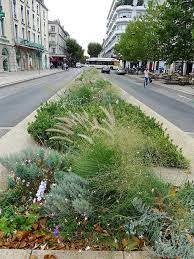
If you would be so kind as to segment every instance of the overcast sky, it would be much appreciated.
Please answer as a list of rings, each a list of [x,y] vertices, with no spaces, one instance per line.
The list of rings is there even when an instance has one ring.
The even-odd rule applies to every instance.
[[[106,29],[106,20],[110,6],[111,6],[112,0],[45,0],[45,3],[49,10],[49,19],[59,19],[64,27],[69,33],[71,37],[76,39],[80,45],[81,44],[84,49],[86,49],[89,42],[93,41],[102,43],[103,38],[105,37]]]

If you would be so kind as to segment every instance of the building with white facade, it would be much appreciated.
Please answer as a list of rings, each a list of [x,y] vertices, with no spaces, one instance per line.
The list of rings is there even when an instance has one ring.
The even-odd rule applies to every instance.
[[[13,31],[13,35],[15,44],[17,67],[18,70],[25,70],[44,69],[49,68],[49,54],[48,52],[49,48],[48,25],[48,10],[45,5],[43,0],[11,0],[12,8]]]
[[[43,0],[1,0],[0,21],[0,71],[8,71],[29,70],[44,69],[49,68],[49,55],[48,18],[48,10],[45,5]]]
[[[122,33],[124,33],[130,21],[134,20],[136,16],[137,17],[145,13],[146,9],[147,0],[113,0],[107,19],[107,27],[106,38],[103,43],[103,50],[101,54],[101,56],[106,57],[114,57],[114,48],[116,44],[119,40]]]
[[[11,2],[8,0],[0,0],[0,72],[7,71],[15,71],[17,70],[16,59],[14,44],[13,34],[12,25],[12,21]]]
[[[65,62],[66,58],[66,40],[69,36],[68,32],[65,31],[59,20],[55,20],[53,21],[49,21],[49,48],[50,62],[56,67],[61,65]]]

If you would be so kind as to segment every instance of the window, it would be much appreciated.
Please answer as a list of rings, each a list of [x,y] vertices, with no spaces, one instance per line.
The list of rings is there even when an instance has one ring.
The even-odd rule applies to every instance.
[[[22,4],[21,6],[21,13],[22,23],[24,23],[24,8]]]
[[[43,17],[45,20],[45,11],[43,11]]]
[[[35,41],[35,33],[33,33],[33,41],[35,44],[36,39]]]
[[[30,17],[29,10],[27,10],[27,23],[29,27],[30,25]]]
[[[30,31],[28,31],[28,39],[30,42],[30,38],[31,34],[30,36]]]
[[[46,34],[46,25],[44,21],[44,34]]]
[[[32,0],[32,10],[34,10],[34,0]]]
[[[51,31],[54,32],[55,32],[55,26],[51,26]]]
[[[4,19],[1,19],[0,22],[0,36],[4,36],[5,31],[4,30]]]
[[[39,5],[37,3],[37,13],[39,16]]]
[[[15,38],[17,41],[18,37],[18,25],[15,24]]]
[[[44,45],[46,48],[46,38],[44,38]]]
[[[40,30],[40,24],[38,16],[37,18],[37,28],[39,32]]]
[[[13,8],[14,18],[17,18],[16,3],[16,0],[13,0]]]
[[[25,31],[23,27],[22,30],[22,38],[25,39]]]
[[[56,52],[56,48],[52,48],[52,53],[55,54]]]
[[[33,29],[35,29],[35,17],[34,12],[32,18],[33,16]]]
[[[38,42],[40,45],[40,36],[38,34]]]

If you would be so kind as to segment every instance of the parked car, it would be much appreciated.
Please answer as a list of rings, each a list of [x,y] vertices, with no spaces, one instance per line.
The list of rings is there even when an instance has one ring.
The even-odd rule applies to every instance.
[[[102,73],[105,73],[110,74],[110,68],[108,66],[104,66],[101,70]]]
[[[81,63],[77,62],[76,64],[76,68],[81,68],[82,67]]]
[[[121,68],[119,68],[116,72],[116,74],[121,75],[125,75],[127,73],[125,69]]]

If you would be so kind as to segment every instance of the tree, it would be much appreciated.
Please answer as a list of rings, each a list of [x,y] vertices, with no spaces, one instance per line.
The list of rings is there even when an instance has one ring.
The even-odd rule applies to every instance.
[[[84,52],[83,48],[79,45],[75,39],[68,38],[66,41],[66,45],[67,49],[66,48],[67,54],[67,61],[69,65],[70,66],[75,67],[76,63],[82,60],[84,56]]]
[[[151,60],[156,61],[160,59],[162,55],[161,52],[160,44],[157,32],[157,22],[159,14],[158,4],[153,1],[149,5],[146,14],[129,23],[125,33],[122,35],[118,45],[116,47],[116,52],[122,55],[123,59],[130,61],[140,61]]]
[[[121,37],[119,44],[116,47],[117,52],[121,54],[125,60],[131,61],[146,60],[158,61],[158,60],[162,59],[166,61],[170,64],[176,61],[192,61],[194,58],[194,32],[193,30],[194,18],[193,14],[194,10],[193,0],[167,0],[162,4],[158,4],[156,0],[152,0],[145,14],[134,21],[130,22],[125,32]]]
[[[192,0],[168,0],[160,7],[160,14],[158,22],[158,31],[159,39],[162,49],[162,51],[166,60],[169,64],[175,61],[192,61],[194,57],[194,40],[192,36],[193,25],[194,23],[194,15],[193,17],[194,9],[194,5]]]
[[[98,43],[92,42],[88,44],[88,53],[90,56],[91,57],[98,57],[98,56],[102,50],[102,45]]]

